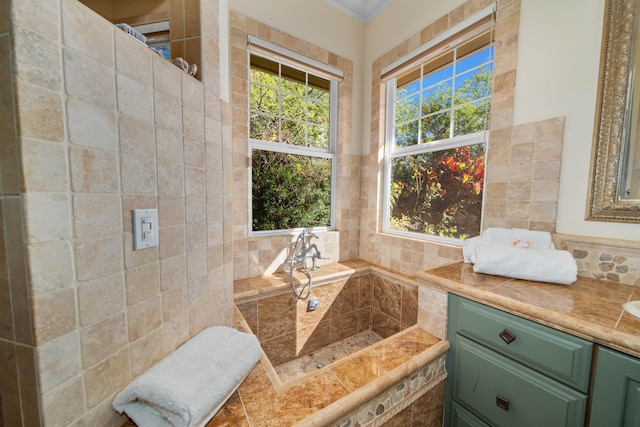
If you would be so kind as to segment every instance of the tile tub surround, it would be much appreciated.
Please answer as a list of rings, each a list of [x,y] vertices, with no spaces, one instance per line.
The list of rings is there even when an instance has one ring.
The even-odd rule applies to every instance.
[[[445,304],[437,310],[446,310],[446,293],[448,292],[480,302],[568,333],[602,344],[636,357],[640,357],[640,320],[623,310],[622,305],[628,301],[640,299],[640,288],[615,282],[579,276],[576,282],[568,286],[521,280],[475,273],[471,265],[460,262],[432,269],[417,272],[416,277],[422,288],[428,288],[443,297]]]
[[[386,338],[416,323],[418,315],[418,291],[416,282],[383,269],[374,271],[368,263],[356,262],[324,265],[313,273],[312,297],[318,298],[320,305],[316,311],[307,310],[308,300],[297,300],[291,290],[289,274],[279,274],[251,279],[235,281],[235,302],[252,330],[256,334],[272,363],[277,366],[364,331],[370,330],[382,337]],[[301,279],[307,280],[301,275],[296,275],[295,280]]]

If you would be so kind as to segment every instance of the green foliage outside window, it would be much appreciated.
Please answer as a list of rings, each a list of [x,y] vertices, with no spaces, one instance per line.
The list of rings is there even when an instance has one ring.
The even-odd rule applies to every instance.
[[[482,210],[482,196],[484,185],[484,165],[485,143],[477,142],[448,149],[428,148],[433,144],[463,135],[469,135],[488,129],[492,89],[492,63],[493,49],[490,45],[481,49],[476,49],[461,60],[456,60],[452,52],[450,61],[443,61],[428,70],[428,64],[407,74],[408,78],[398,79],[399,87],[396,91],[394,126],[395,137],[394,150],[424,147],[417,153],[394,156],[390,159],[391,178],[389,207],[390,211],[388,229],[413,232],[450,238],[463,238],[479,235]]]
[[[333,156],[321,155],[330,151],[330,81],[262,57],[251,55],[251,78],[249,92],[249,136],[252,140],[304,147],[301,154],[271,150],[265,145],[255,146],[251,153],[252,173],[252,226],[254,231],[282,230],[305,227],[327,227],[331,225],[331,183]]]

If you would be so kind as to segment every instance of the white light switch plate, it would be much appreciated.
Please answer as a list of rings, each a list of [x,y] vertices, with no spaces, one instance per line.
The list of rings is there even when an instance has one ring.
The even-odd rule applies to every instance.
[[[159,245],[158,244],[158,222],[157,209],[136,209],[132,211],[133,227],[133,250],[139,250]]]

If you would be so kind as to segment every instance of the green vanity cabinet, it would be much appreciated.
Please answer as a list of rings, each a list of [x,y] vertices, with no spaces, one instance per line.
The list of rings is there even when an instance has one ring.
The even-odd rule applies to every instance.
[[[445,426],[536,426],[553,427],[584,426],[592,351],[593,346],[590,342],[536,323],[461,297],[450,294],[447,335],[452,347],[447,356],[447,378],[445,409]]]
[[[591,406],[590,427],[607,427],[611,426],[630,427],[640,427],[640,360],[604,347],[598,347],[595,371],[594,375]]]

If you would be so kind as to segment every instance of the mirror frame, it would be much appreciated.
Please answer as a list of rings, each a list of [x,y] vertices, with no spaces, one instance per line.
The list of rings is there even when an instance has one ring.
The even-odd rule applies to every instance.
[[[640,223],[640,203],[636,200],[620,200],[618,196],[618,183],[622,151],[628,131],[624,128],[629,98],[629,85],[635,39],[640,36],[635,29],[640,0],[607,0],[605,7],[600,65],[594,134],[591,159],[590,185],[587,203],[586,220],[634,223]]]

